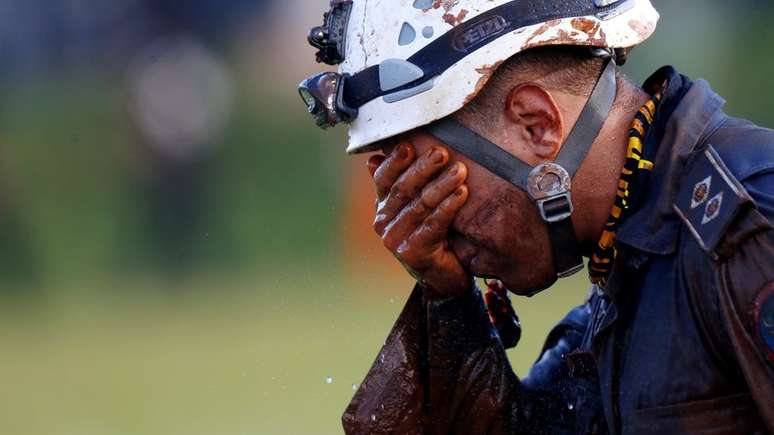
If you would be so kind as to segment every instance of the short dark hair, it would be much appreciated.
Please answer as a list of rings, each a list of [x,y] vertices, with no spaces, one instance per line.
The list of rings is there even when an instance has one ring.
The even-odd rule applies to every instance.
[[[500,65],[480,92],[461,112],[465,117],[470,116],[476,118],[490,115],[502,109],[508,94],[512,88],[520,83],[531,81],[539,83],[550,89],[586,97],[590,95],[599,76],[604,62],[602,58],[592,55],[590,47],[566,46],[547,46],[527,50],[508,59]]]

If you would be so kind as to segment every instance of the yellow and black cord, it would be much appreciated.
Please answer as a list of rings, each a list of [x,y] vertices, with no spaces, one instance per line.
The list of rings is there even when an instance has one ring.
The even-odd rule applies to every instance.
[[[615,246],[615,240],[617,232],[631,206],[631,199],[637,195],[639,189],[638,176],[645,172],[650,173],[653,169],[654,163],[643,158],[646,135],[653,124],[659,105],[662,99],[662,92],[660,91],[653,95],[647,103],[641,107],[635,117],[630,131],[626,159],[618,185],[617,195],[601,237],[589,262],[589,273],[591,282],[603,288],[605,287],[617,254]]]

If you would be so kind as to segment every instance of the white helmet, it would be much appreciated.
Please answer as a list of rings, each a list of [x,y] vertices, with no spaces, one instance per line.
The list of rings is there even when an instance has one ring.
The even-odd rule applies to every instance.
[[[323,26],[313,29],[309,37],[310,43],[320,49],[317,60],[331,64],[340,64],[339,73],[323,73],[303,82],[299,90],[321,126],[326,127],[342,122],[350,123],[348,153],[369,151],[369,145],[443,118],[459,110],[477,95],[501,63],[518,53],[534,47],[553,45],[580,45],[614,50],[631,48],[647,39],[655,30],[659,15],[648,0],[333,0]]]

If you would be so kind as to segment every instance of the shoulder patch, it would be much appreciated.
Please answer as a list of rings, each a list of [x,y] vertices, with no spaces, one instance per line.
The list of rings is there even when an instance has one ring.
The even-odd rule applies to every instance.
[[[759,338],[770,363],[774,364],[774,283],[770,283],[760,294],[757,299],[755,305],[755,320],[756,334]]]
[[[684,178],[675,202],[673,208],[706,253],[713,254],[729,226],[744,204],[754,202],[742,185],[726,166],[714,148],[710,145],[698,155],[687,166],[688,173]]]

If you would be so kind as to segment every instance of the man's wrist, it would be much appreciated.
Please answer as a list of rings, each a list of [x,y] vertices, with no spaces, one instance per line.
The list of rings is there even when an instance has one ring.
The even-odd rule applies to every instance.
[[[452,355],[454,354],[467,353],[489,346],[493,341],[497,341],[497,334],[487,314],[482,296],[473,279],[471,278],[469,290],[459,295],[440,298],[433,298],[422,285],[418,284],[423,291],[423,297],[428,319],[428,332],[431,338],[430,343],[435,350]]]
[[[454,288],[448,287],[440,290],[425,280],[420,278],[416,281],[422,290],[426,300],[435,302],[439,302],[462,297],[469,295],[476,290],[475,280],[471,277],[467,282],[467,284],[462,283]]]

